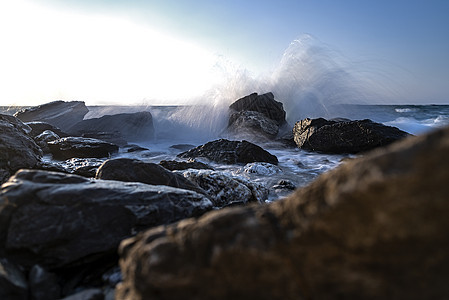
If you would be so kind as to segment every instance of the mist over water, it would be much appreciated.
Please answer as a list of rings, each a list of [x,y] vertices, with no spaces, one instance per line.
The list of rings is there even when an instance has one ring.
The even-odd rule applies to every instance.
[[[314,118],[319,117],[329,118],[346,116],[348,112],[348,107],[343,108],[340,104],[368,104],[368,98],[376,97],[373,86],[377,86],[371,76],[362,75],[363,67],[351,62],[327,45],[307,35],[305,35],[291,43],[284,53],[278,65],[271,71],[263,74],[255,75],[243,67],[236,66],[224,58],[219,59],[215,67],[215,71],[222,80],[203,95],[188,101],[186,105],[177,109],[160,123],[155,125],[156,129],[168,130],[173,126],[185,127],[182,131],[177,130],[174,134],[181,135],[185,134],[195,138],[201,137],[207,140],[219,136],[227,124],[229,105],[238,99],[254,92],[261,94],[268,92],[273,92],[276,100],[282,102],[287,113],[287,121],[291,126],[298,120],[308,117]],[[163,132],[160,136],[166,136]],[[155,111],[156,115],[161,113]]]

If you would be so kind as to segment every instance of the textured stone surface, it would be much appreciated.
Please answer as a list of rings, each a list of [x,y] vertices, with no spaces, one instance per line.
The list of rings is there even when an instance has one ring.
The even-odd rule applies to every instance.
[[[244,140],[242,141],[231,141],[224,139],[219,139],[194,148],[178,155],[181,158],[193,158],[202,157],[216,162],[228,164],[259,162],[266,162],[274,164],[278,163],[277,157],[271,154],[260,147],[254,144]]]
[[[45,104],[25,109],[15,113],[15,116],[24,122],[42,121],[48,123],[57,127],[64,131],[66,131],[75,124],[83,120],[84,116],[89,112],[83,101],[71,101],[67,102],[63,101],[54,101]]]
[[[0,258],[0,299],[15,299],[19,300],[24,299],[24,300],[28,299],[28,285],[25,277],[23,273],[18,266],[4,258]]]
[[[230,105],[229,109],[236,111],[255,111],[263,114],[270,119],[274,120],[279,126],[280,126],[287,122],[285,121],[286,113],[281,102],[274,100],[274,94],[270,93],[259,95],[256,93],[254,93],[239,99]]]
[[[151,113],[146,111],[147,112],[126,113],[111,115],[106,115],[99,118],[86,119],[75,125],[68,131],[74,135],[81,135],[105,132],[109,133],[118,132],[126,141],[147,141],[153,139],[154,135],[153,119]]]
[[[443,299],[449,298],[449,234],[449,184],[449,127],[423,136],[406,139],[387,148],[378,150],[360,158],[347,161],[337,168],[321,176],[308,186],[298,190],[287,198],[268,205],[226,209],[209,213],[197,220],[190,219],[168,226],[157,227],[122,242],[120,247],[121,263],[124,280],[117,290],[117,299],[178,299],[182,298],[209,299]]]
[[[357,153],[374,149],[375,148],[385,146],[408,136],[409,134],[396,128],[373,122],[370,120],[340,121],[326,120],[322,118],[316,119],[309,119],[307,118],[296,123],[293,129],[294,140],[298,147],[303,149],[325,153]]]
[[[98,158],[109,157],[114,153],[118,152],[119,148],[117,145],[111,143],[96,139],[91,138],[73,137],[66,137],[47,143],[50,151],[54,159],[61,160],[66,160],[72,158]]]
[[[187,217],[198,216],[212,208],[212,203],[202,195],[194,192],[165,186],[155,186],[138,183],[130,183],[102,180],[92,180],[79,176],[60,173],[31,170],[21,170],[2,186],[0,196],[0,254],[4,253],[24,265],[38,264],[46,268],[58,268],[68,265],[85,264],[96,259],[103,254],[114,251],[121,240],[142,229],[161,224],[167,224]]]
[[[131,182],[140,182],[153,185],[162,185],[195,191],[196,192],[207,195],[205,191],[180,175],[172,172],[157,164],[144,162],[136,159],[122,158],[117,159],[113,159],[105,161],[98,170],[96,176],[97,179],[112,180]]]
[[[16,118],[12,116],[0,114],[0,184],[7,180],[14,172],[22,168],[32,168],[39,162],[42,156],[42,152],[40,148],[28,134],[31,130],[29,127]]]
[[[262,141],[275,139],[279,131],[279,126],[276,121],[269,118],[263,114],[255,111],[241,111],[239,112],[235,112],[230,115],[227,129],[226,130],[227,133],[237,137],[255,141],[260,140]]]

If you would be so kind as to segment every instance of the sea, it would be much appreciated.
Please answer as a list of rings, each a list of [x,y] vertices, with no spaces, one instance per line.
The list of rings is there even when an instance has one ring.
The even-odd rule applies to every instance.
[[[148,162],[158,163],[162,160],[177,160],[177,154],[189,147],[194,147],[219,138],[229,138],[224,131],[227,123],[228,114],[227,110],[214,110],[207,106],[148,106],[88,106],[89,112],[84,118],[93,118],[108,114],[142,111],[148,111],[152,112],[155,131],[155,139],[146,141],[142,141],[136,144],[149,150],[128,153],[125,148],[120,150],[116,157],[124,157],[133,158]],[[232,176],[241,176],[265,186],[270,192],[267,201],[274,201],[290,194],[292,190],[274,188],[280,180],[287,180],[297,187],[305,186],[321,174],[336,167],[347,158],[355,155],[333,155],[309,152],[279,143],[258,144],[262,147],[278,157],[279,163],[277,168],[264,165],[226,165],[204,160],[199,160],[210,165],[216,170]],[[394,126],[413,135],[419,135],[449,125],[449,105],[365,105],[341,104],[338,108],[334,108],[334,117],[348,118],[353,120],[368,119],[390,126]],[[13,114],[21,107],[0,107],[0,113]],[[291,127],[294,126],[290,115],[289,122]],[[51,160],[47,155],[44,159]],[[304,116],[298,116],[297,121]]]

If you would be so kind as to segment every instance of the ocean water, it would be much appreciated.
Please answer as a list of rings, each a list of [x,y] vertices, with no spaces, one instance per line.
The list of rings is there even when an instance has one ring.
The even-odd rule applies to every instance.
[[[227,122],[228,114],[227,110],[216,110],[204,105],[197,106],[89,106],[89,112],[85,118],[99,117],[106,114],[111,114],[140,111],[144,110],[152,112],[156,139],[137,143],[139,146],[147,148],[147,151],[128,153],[125,147],[116,157],[125,157],[138,159],[148,162],[158,163],[162,160],[177,160],[176,155],[183,151],[172,146],[183,144],[197,146],[222,137],[227,137],[224,132]],[[268,169],[262,166],[249,168],[242,165],[225,165],[199,159],[201,161],[210,165],[217,170],[233,176],[241,176],[264,185],[270,190],[268,201],[273,201],[289,194],[291,190],[272,188],[281,180],[288,180],[298,187],[304,186],[321,174],[339,165],[349,155],[331,155],[310,152],[276,143],[258,144],[271,153],[277,156],[279,161],[278,169]],[[416,135],[424,133],[437,128],[449,125],[449,105],[361,105],[343,104],[333,109],[335,116],[353,119],[368,119],[388,125],[397,127],[409,133]],[[14,113],[18,108],[0,107],[0,112],[10,114]],[[300,120],[303,116],[297,116],[296,121]]]
[[[173,145],[186,144],[197,146],[222,137],[228,137],[223,133],[227,123],[228,111],[221,111],[222,116],[205,106],[196,107],[186,106],[161,106],[131,107],[127,106],[105,107],[89,107],[90,111],[87,117],[98,117],[106,113],[131,112],[141,110],[147,110],[152,112],[156,136],[154,140],[142,142],[138,144],[150,150],[137,153],[128,153],[124,149],[118,156],[133,158],[145,161],[157,163],[163,160],[177,159],[176,155],[183,151],[172,147]],[[272,188],[279,180],[289,180],[297,187],[304,186],[321,174],[339,165],[348,155],[334,155],[315,153],[302,150],[275,143],[259,144],[259,145],[279,158],[279,171],[268,170],[261,167],[258,172],[250,171],[242,165],[224,165],[204,160],[199,160],[207,163],[216,169],[233,176],[241,176],[264,185],[271,190],[268,201],[272,201],[287,195],[292,191]],[[421,134],[449,124],[449,105],[348,105],[344,104],[333,110],[339,113],[336,116],[352,119],[369,119],[390,126],[394,126],[414,135]]]

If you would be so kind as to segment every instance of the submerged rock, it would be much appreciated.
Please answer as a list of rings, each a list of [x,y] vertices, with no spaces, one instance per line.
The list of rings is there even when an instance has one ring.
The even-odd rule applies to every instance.
[[[220,140],[213,141],[179,154],[178,157],[183,158],[195,158],[202,157],[219,163],[232,164],[258,162],[267,162],[273,164],[277,164],[278,162],[277,157],[271,154],[260,147],[254,144],[244,140],[242,141],[231,141],[224,139],[218,139]]]
[[[72,158],[96,158],[109,157],[114,153],[118,152],[119,148],[117,145],[113,144],[100,140],[91,138],[73,137],[67,137],[47,143],[50,151],[54,159],[60,160],[64,160]]]
[[[347,162],[320,177],[308,186],[298,190],[287,198],[267,205],[225,209],[209,213],[198,219],[184,220],[173,225],[156,227],[122,242],[120,248],[123,283],[117,287],[117,299],[178,299],[194,294],[196,299],[444,299],[449,296],[449,236],[447,232],[449,227],[449,159],[449,127],[423,136],[411,138]]]
[[[31,130],[29,126],[26,125],[16,118],[12,116],[0,114],[0,184],[4,182],[13,174],[18,170],[22,168],[33,168],[41,160],[42,152],[40,148],[30,136],[28,135]]]
[[[79,176],[60,173],[32,170],[21,170],[2,186],[0,194],[0,254],[6,254],[11,259],[25,266],[39,265],[50,270],[68,266],[87,265],[111,256],[121,240],[143,229],[162,224],[167,224],[188,217],[198,216],[212,208],[212,203],[204,196],[194,192],[165,186],[155,186],[139,183],[133,183],[104,180],[92,180]]]
[[[147,141],[154,138],[154,132],[153,121],[151,113],[147,111],[142,112],[132,113],[126,113],[111,115],[106,115],[99,118],[86,119],[76,124],[70,128],[69,133],[80,136],[87,134],[104,133],[118,132],[121,136],[128,141]]]
[[[327,120],[322,118],[314,119],[307,118],[296,123],[293,129],[294,140],[298,147],[305,150],[315,151],[325,153],[357,153],[367,151],[379,147],[385,146],[410,135],[409,134],[395,127],[387,126],[367,119],[351,121]]]
[[[153,185],[162,185],[185,189],[194,191],[198,193],[208,195],[205,191],[180,175],[172,172],[157,164],[144,162],[136,159],[122,158],[106,160],[98,170],[96,176],[97,179],[122,181],[127,182],[140,182]]]
[[[263,185],[249,181],[237,176],[232,176],[219,171],[205,170],[198,170],[191,169],[183,171],[179,171],[183,176],[200,187],[208,193],[212,200],[215,206],[220,207],[226,206],[233,203],[239,203],[246,204],[250,202],[257,202],[262,203],[268,198],[268,190]]]
[[[242,168],[238,170],[238,173],[256,174],[257,175],[268,176],[283,172],[282,169],[275,165],[269,163],[261,162],[257,162],[255,163],[251,163],[247,164]]]
[[[70,129],[75,124],[83,120],[84,116],[89,112],[83,101],[71,101],[67,102],[63,101],[54,101],[45,104],[21,110],[14,115],[22,121],[25,122],[29,122],[40,121],[48,123],[57,127],[64,131]]]

